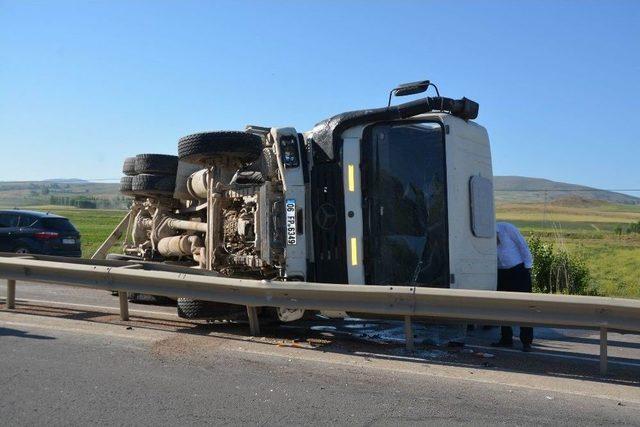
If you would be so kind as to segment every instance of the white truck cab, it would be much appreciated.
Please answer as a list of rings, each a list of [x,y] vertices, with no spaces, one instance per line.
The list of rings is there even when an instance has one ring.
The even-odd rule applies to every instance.
[[[310,192],[313,234],[309,248],[310,260],[308,281],[373,285],[401,285],[494,290],[496,286],[496,250],[491,157],[488,135],[484,128],[469,119],[477,113],[477,104],[465,99],[456,101],[440,97],[420,100],[394,107],[341,114],[318,124],[312,131],[305,134],[310,160],[311,179]]]

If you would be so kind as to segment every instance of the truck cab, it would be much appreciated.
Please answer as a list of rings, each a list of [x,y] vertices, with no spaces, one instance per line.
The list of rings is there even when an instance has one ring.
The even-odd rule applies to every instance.
[[[373,285],[397,285],[496,290],[496,250],[491,157],[488,135],[484,128],[470,120],[468,100],[448,101],[448,105],[461,104],[457,110],[412,114],[438,105],[438,99],[427,99],[394,107],[345,113],[320,122],[312,131],[305,134],[305,141],[308,148],[311,177],[309,189],[312,217],[309,222],[313,230],[308,281]]]

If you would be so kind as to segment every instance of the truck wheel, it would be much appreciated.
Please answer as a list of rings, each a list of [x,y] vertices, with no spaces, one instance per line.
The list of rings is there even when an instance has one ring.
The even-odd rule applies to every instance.
[[[172,175],[176,175],[178,163],[178,158],[172,155],[156,154],[138,154],[135,158],[135,172],[138,174],[149,174]]]
[[[275,154],[271,148],[264,148],[263,153],[260,164],[260,170],[262,174],[265,181],[268,181],[276,177],[278,172],[278,165],[277,158]]]
[[[133,177],[132,184],[132,191],[137,194],[156,196],[173,196],[175,185],[175,175],[140,174]]]
[[[185,298],[178,298],[177,303],[177,313],[180,318],[191,319],[193,320],[198,319],[204,319],[213,318],[219,315],[212,303],[208,301],[197,300]]]
[[[259,136],[245,132],[233,131],[219,131],[215,132],[198,133],[180,138],[178,145],[178,153],[180,160],[203,165],[210,165],[218,159],[228,159],[245,164],[251,163],[257,160],[260,156],[262,149],[262,141]]]
[[[168,306],[175,305],[175,300],[168,297],[156,295],[144,294],[136,293],[128,294],[128,301],[134,303],[152,305]]]
[[[132,182],[134,177],[132,176],[125,176],[121,178],[120,183],[120,193],[124,195],[130,196],[134,196],[134,194],[132,191]]]
[[[136,175],[135,166],[135,162],[136,158],[134,157],[127,157],[129,158],[125,158],[122,171],[127,176],[132,176]]]
[[[243,306],[225,303],[214,302],[210,301],[197,300],[186,298],[178,298],[177,305],[177,313],[179,317],[187,319],[214,319],[218,318],[235,319],[246,315],[246,308]]]

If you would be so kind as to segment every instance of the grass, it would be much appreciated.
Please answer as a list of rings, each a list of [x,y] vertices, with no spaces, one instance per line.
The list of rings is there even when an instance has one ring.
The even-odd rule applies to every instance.
[[[50,203],[51,197],[64,197],[73,198],[90,197],[95,199],[117,203],[117,207],[122,206],[121,200],[122,196],[119,192],[119,183],[103,183],[81,182],[26,181],[20,182],[0,182],[0,206],[9,207],[41,206]]]
[[[592,276],[598,286],[600,293],[607,296],[612,296],[640,298],[640,244],[625,244],[625,242],[617,242],[613,239],[602,242],[572,242],[566,246],[586,260]]]
[[[536,223],[539,223],[545,220],[554,222],[567,223],[590,223],[595,225],[604,224],[624,224],[638,221],[640,218],[640,206],[633,205],[629,206],[622,205],[600,204],[594,206],[584,207],[565,206],[550,204],[546,205],[539,203],[524,203],[518,204],[511,203],[507,204],[498,204],[498,216],[507,216],[512,220],[528,221]]]
[[[31,209],[42,211],[46,211],[63,216],[69,219],[79,231],[81,235],[83,258],[90,258],[96,250],[118,224],[126,214],[126,211],[118,210],[80,209],[78,208],[53,206],[33,206]]]
[[[541,238],[582,258],[586,263],[595,286],[601,295],[617,297],[640,298],[640,234],[617,234],[613,231],[619,226],[625,229],[629,223],[640,221],[640,206],[632,205],[599,204],[592,206],[560,206],[549,204],[545,207],[543,203],[497,204],[496,213],[497,219],[511,222],[520,228],[525,235],[537,234]]]
[[[545,208],[543,204],[524,203],[520,204],[497,204],[497,219],[511,222],[520,227],[525,235],[537,234],[543,239],[554,243],[556,247],[562,247],[582,257],[588,265],[592,277],[600,293],[607,296],[640,298],[640,234],[624,234],[619,236],[613,232],[615,228],[640,220],[640,206],[618,205],[605,204],[591,207],[549,206]],[[103,210],[53,206],[34,206],[35,210],[47,210],[69,218],[82,234],[83,257],[89,258],[124,216],[127,212],[120,210]]]

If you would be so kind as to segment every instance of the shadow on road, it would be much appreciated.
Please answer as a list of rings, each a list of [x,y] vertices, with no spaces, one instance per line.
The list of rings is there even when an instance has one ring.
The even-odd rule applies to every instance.
[[[43,340],[54,340],[55,337],[40,335],[33,334],[23,331],[15,329],[9,328],[0,327],[0,337],[9,336],[21,338],[25,338]]]
[[[384,342],[362,333],[362,329],[354,328],[354,320],[328,319],[315,318],[310,320],[302,320],[284,325],[273,321],[261,320],[261,334],[258,338],[249,336],[247,323],[243,321],[224,321],[209,323],[202,321],[189,321],[178,318],[162,318],[161,312],[157,317],[145,317],[132,315],[129,321],[123,323],[117,314],[57,307],[51,307],[22,303],[12,312],[17,313],[117,325],[128,327],[177,333],[184,337],[193,336],[213,337],[242,342],[251,341],[273,346],[298,348],[302,351],[319,351],[340,354],[346,354],[381,360],[396,360],[413,363],[455,366],[481,370],[523,373],[561,378],[570,378],[640,387],[640,366],[636,366],[637,360],[610,356],[610,362],[618,361],[622,364],[610,363],[609,375],[605,378],[599,374],[597,356],[576,352],[570,348],[550,348],[539,342],[532,353],[523,353],[518,351],[480,350],[469,347],[453,347],[419,344],[414,352],[406,352],[403,340]],[[16,331],[16,335],[29,338],[52,339]],[[590,341],[574,337],[566,337],[568,341]],[[387,321],[361,320],[367,324]],[[479,335],[486,337],[496,334],[490,331]]]

